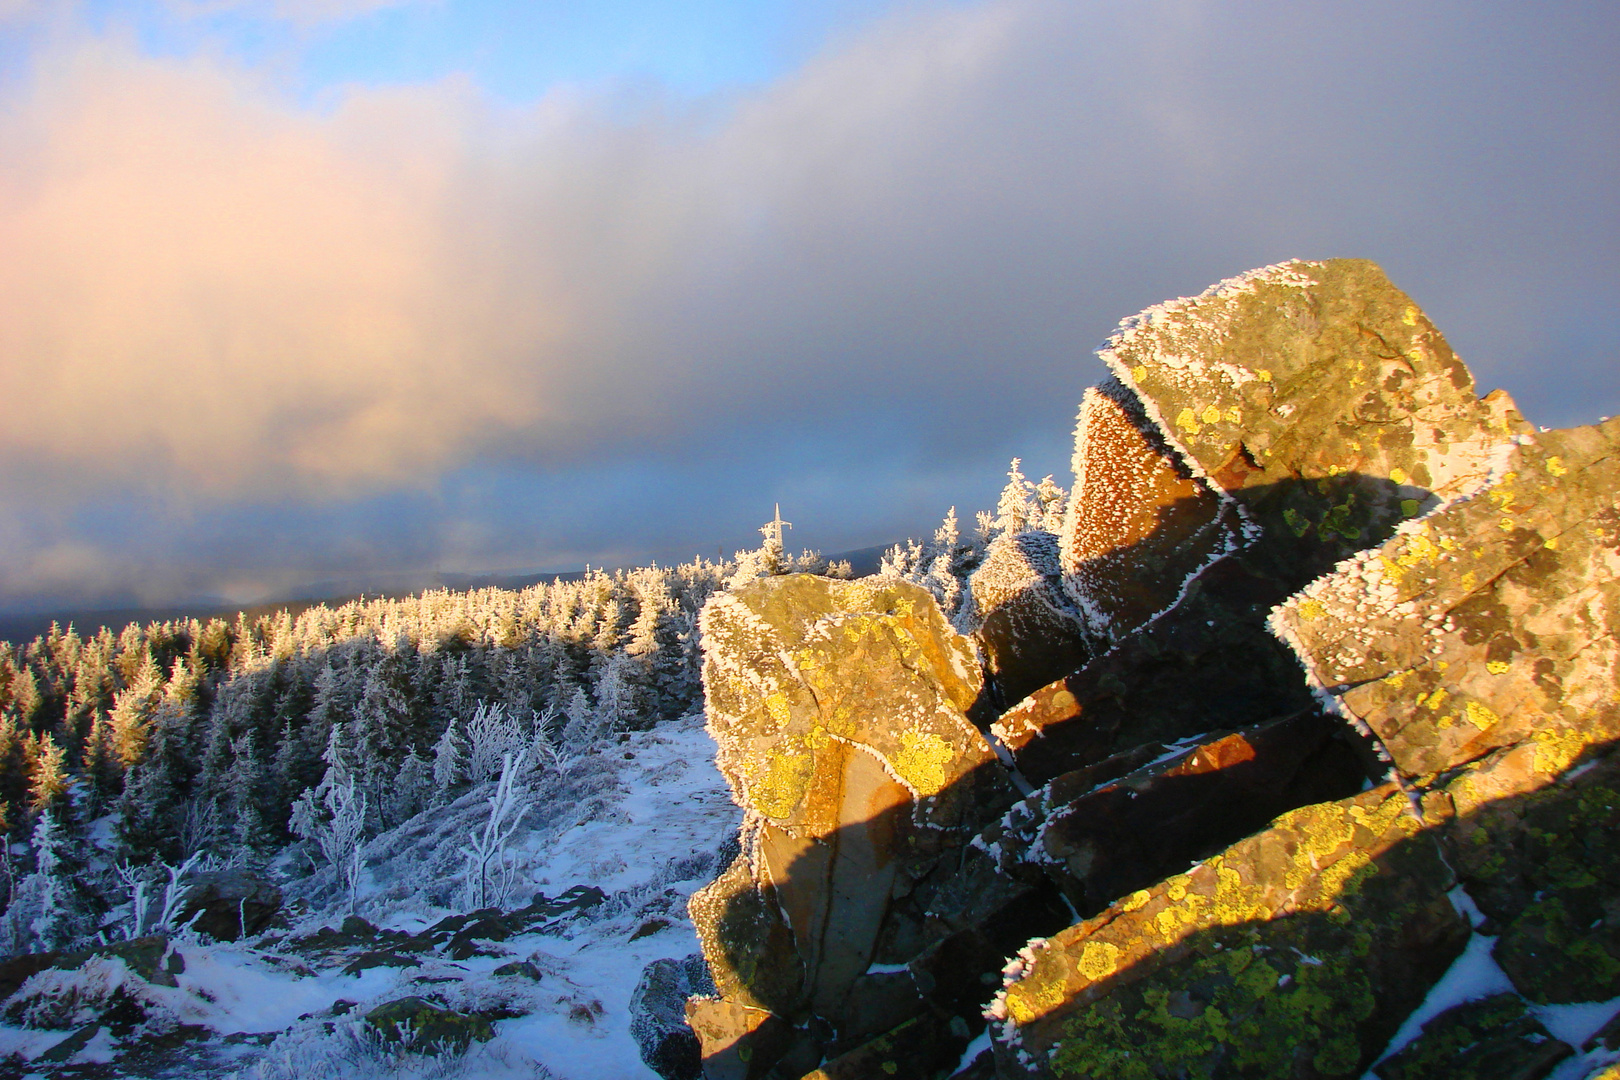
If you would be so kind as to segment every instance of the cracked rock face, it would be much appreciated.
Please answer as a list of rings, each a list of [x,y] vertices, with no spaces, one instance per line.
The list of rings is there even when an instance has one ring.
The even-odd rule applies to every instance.
[[[748,816],[744,852],[722,878],[693,897],[692,910],[717,987],[728,1004],[708,1012],[730,1016],[738,1005],[764,1011],[818,1044],[810,1066],[837,1043],[802,1028],[814,1016],[841,1032],[857,1031],[873,1009],[904,1022],[917,996],[904,979],[887,994],[867,977],[871,965],[904,963],[919,946],[916,927],[898,925],[893,909],[937,859],[1010,804],[1015,793],[992,748],[965,715],[982,690],[978,666],[968,641],[951,630],[929,592],[908,583],[875,579],[850,582],[800,575],[761,580],[713,601],[704,613],[705,679],[710,729],[720,747],[718,763]],[[695,1004],[694,1025],[701,1035],[718,1021]],[[770,1052],[791,1055],[794,1036],[782,1034]]]
[[[1077,614],[1079,667],[1014,699],[986,695],[978,660],[1005,692],[1008,672],[1050,669],[1041,631],[1012,633],[976,658],[922,590],[896,581],[765,580],[715,602],[705,615],[706,685],[721,767],[748,813],[743,855],[692,904],[720,995],[688,1004],[710,1078],[940,1076],[989,1013],[993,1046],[956,1078],[1323,1080],[1361,1076],[1477,932],[1515,991],[1441,1016],[1407,1054],[1381,1065],[1382,1076],[1544,1075],[1564,1052],[1527,1019],[1526,1005],[1608,1001],[1620,992],[1620,422],[1535,434],[1500,391],[1478,398],[1469,374],[1424,315],[1369,262],[1342,260],[1263,268],[1129,319],[1101,353],[1115,379],[1086,393],[1077,430],[1074,496],[1059,544],[993,552],[972,599],[988,613],[1036,600]],[[989,724],[1031,791],[1021,798],[972,722]]]
[[[1620,419],[1600,425],[1524,437],[1502,463],[1498,480],[1473,497],[1443,509],[1332,575],[1320,579],[1279,609],[1273,624],[1300,652],[1316,685],[1337,690],[1343,709],[1372,728],[1404,774],[1413,779],[1467,764],[1496,749],[1534,743],[1526,781],[1534,786],[1568,767],[1588,744],[1620,736],[1620,703],[1614,699],[1620,665],[1620,512],[1614,501],[1620,486]]]

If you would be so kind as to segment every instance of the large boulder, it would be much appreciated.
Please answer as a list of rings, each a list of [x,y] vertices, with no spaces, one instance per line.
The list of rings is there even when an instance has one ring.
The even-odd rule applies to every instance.
[[[493,1028],[485,1018],[448,1009],[421,997],[412,996],[386,1002],[375,1007],[365,1014],[363,1021],[383,1043],[396,1045],[416,1053],[430,1055],[465,1053],[473,1041],[486,1042],[494,1037]]]
[[[742,854],[715,882],[693,896],[691,910],[720,999],[693,1002],[688,1015],[704,1045],[706,1061],[749,1040],[762,1046],[749,1069],[769,1069],[771,1055],[801,1055],[808,1069],[844,1042],[867,1034],[873,1016],[900,1023],[923,1006],[905,982],[871,979],[873,968],[904,964],[933,939],[911,900],[942,854],[956,848],[1008,807],[1017,795],[993,748],[966,716],[983,690],[971,643],[950,628],[929,592],[889,578],[848,582],[796,575],[760,580],[711,601],[702,618],[709,728],[719,747],[717,760],[746,816]]]
[[[1087,393],[1077,431],[1075,496],[1055,555],[1045,533],[1001,539],[975,580],[970,607],[996,696],[980,687],[970,653],[916,589],[875,581],[854,592],[785,578],[716,602],[705,619],[709,705],[722,767],[748,814],[742,856],[692,904],[720,993],[688,1003],[709,1080],[940,1074],[963,1060],[961,1077],[1322,1079],[1361,1076],[1476,933],[1470,958],[1489,950],[1516,992],[1441,1014],[1407,1051],[1378,1064],[1387,1076],[1542,1076],[1565,1051],[1536,1026],[1534,1006],[1609,1000],[1620,993],[1620,569],[1620,422],[1535,434],[1500,391],[1478,398],[1467,371],[1421,312],[1369,262],[1335,261],[1267,267],[1128,320],[1101,353],[1115,379]],[[1036,602],[1077,617],[1073,648],[1014,612]],[[989,1056],[961,1059],[1001,970]],[[907,752],[929,746],[939,785],[916,786]],[[987,718],[993,738],[1024,798],[966,720]],[[1025,688],[1065,656],[1082,658],[1075,670]],[[995,609],[1014,630],[993,644],[985,631]]]
[[[1248,522],[1276,537],[1293,535],[1298,545],[1278,545],[1273,557],[1287,567],[1314,577],[1342,556],[1381,540],[1398,523],[1485,483],[1497,448],[1530,429],[1502,391],[1478,399],[1471,376],[1432,323],[1373,263],[1361,260],[1283,263],[1222,282],[1196,297],[1166,302],[1124,322],[1099,355],[1135,398],[1185,466],[1239,503]]]
[[[221,870],[195,873],[187,877],[188,888],[176,923],[181,926],[189,926],[220,941],[233,941],[259,933],[269,926],[281,909],[282,895],[278,887],[258,873],[244,868],[229,868]]]

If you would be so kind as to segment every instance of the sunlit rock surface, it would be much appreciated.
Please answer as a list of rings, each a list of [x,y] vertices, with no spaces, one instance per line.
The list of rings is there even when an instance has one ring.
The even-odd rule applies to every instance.
[[[1404,794],[1391,784],[1350,799],[1302,808],[1193,868],[1119,900],[1106,911],[1028,949],[992,1008],[998,1018],[997,1052],[1002,1075],[1087,1078],[1253,1077],[1273,1080],[1359,1076],[1462,948],[1470,928],[1445,895],[1454,883],[1433,837],[1424,833]]]
[[[1077,618],[1084,662],[1016,699],[985,694],[971,649],[909,585],[779,580],[716,602],[705,619],[710,718],[737,800],[751,811],[742,858],[693,904],[722,997],[691,1002],[709,1077],[1287,1078],[1460,1076],[1591,1079],[1612,1068],[1620,1039],[1590,1041],[1620,992],[1620,499],[1620,422],[1535,434],[1500,391],[1479,398],[1467,371],[1418,308],[1369,262],[1337,261],[1267,267],[1130,319],[1102,352],[1116,378],[1085,393],[1077,435],[1075,494],[1057,553],[1007,550],[978,588],[989,610],[1059,584]],[[981,632],[979,658],[1004,692],[1061,655],[1036,633],[1010,634],[992,650]],[[912,785],[893,756],[924,731],[952,748],[940,786]],[[1475,1006],[1452,962],[1483,965],[1491,999]],[[967,721],[989,710],[1007,769]],[[1538,1020],[1567,1005],[1587,1028]],[[854,746],[882,767],[862,774]]]
[[[931,935],[901,901],[912,894],[942,853],[956,849],[1014,800],[1015,790],[989,743],[965,716],[983,690],[978,665],[968,641],[950,629],[932,596],[920,587],[883,578],[849,582],[801,575],[761,580],[714,601],[704,612],[705,680],[711,733],[719,745],[718,762],[747,814],[743,853],[721,878],[693,898],[691,908],[721,999],[691,1005],[692,1021],[711,1059],[741,1039],[759,1044],[752,1068],[769,1068],[768,1057],[787,1054],[816,1066],[825,1053],[922,1013],[924,1004],[908,978],[879,978],[930,943]]]

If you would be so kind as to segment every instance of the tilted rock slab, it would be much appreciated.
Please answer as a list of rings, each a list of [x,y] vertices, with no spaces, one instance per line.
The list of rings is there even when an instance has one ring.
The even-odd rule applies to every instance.
[[[1025,950],[996,1002],[998,1075],[1087,1080],[1168,1080],[1178,1077],[1308,1080],[1359,1076],[1461,950],[1471,929],[1446,896],[1454,881],[1431,834],[1425,832],[1405,794],[1391,783],[1349,799],[1306,807],[1277,818],[1271,827],[1191,869],[1118,901],[1107,910]]]
[[[1500,463],[1498,481],[1476,496],[1446,508],[1302,591],[1279,609],[1272,624],[1299,651],[1315,684],[1333,694],[1339,708],[1372,729],[1404,775],[1415,779],[1466,764],[1496,749],[1530,743],[1536,748],[1521,791],[1541,787],[1594,742],[1620,736],[1620,590],[1620,418],[1601,425],[1525,436]]]
[[[688,1015],[704,1044],[705,1068],[715,1077],[749,1059],[736,1075],[758,1075],[775,1056],[801,1054],[805,1073],[819,1062],[826,1045],[847,1041],[876,1015],[899,1024],[917,995],[907,980],[874,998],[870,966],[905,963],[922,944],[890,917],[896,899],[910,893],[941,853],[958,846],[1010,804],[1016,793],[990,745],[966,717],[983,688],[970,642],[951,630],[930,593],[907,582],[878,578],[847,582],[797,575],[760,580],[712,600],[703,613],[704,677],[710,731],[720,748],[716,760],[746,815],[743,853],[717,881],[694,895],[690,906],[721,1000],[692,1002]],[[823,1022],[818,1034],[802,1028],[813,1017]]]
[[[1373,731],[1408,784],[1423,792],[1424,813],[1443,826],[1451,860],[1477,904],[1491,918],[1495,957],[1523,995],[1541,1003],[1605,1000],[1620,994],[1620,763],[1614,756],[1620,717],[1620,419],[1599,425],[1525,436],[1500,463],[1496,482],[1470,499],[1449,505],[1281,605],[1272,622],[1302,655],[1312,679],[1346,716]]]
[[[1328,545],[1336,536],[1355,549],[1380,539],[1378,532],[1486,482],[1493,451],[1513,436],[1530,430],[1502,391],[1479,400],[1469,372],[1420,309],[1370,261],[1285,262],[1222,282],[1197,297],[1160,304],[1123,323],[1099,355],[1133,395],[1186,465],[1243,505],[1251,522]],[[1300,553],[1311,564],[1322,556],[1307,544]]]
[[[1418,308],[1369,261],[1335,260],[1263,268],[1219,284],[1197,297],[1160,304],[1126,321],[1100,353],[1120,384],[1087,398],[1076,448],[1082,490],[1133,492],[1086,507],[1084,493],[1073,500],[1088,522],[1070,530],[1065,569],[1070,592],[1106,613],[1110,626],[1138,628],[1076,675],[1041,688],[999,718],[994,729],[1022,768],[1046,779],[1121,751],[1152,739],[1177,740],[1200,729],[1171,702],[1153,702],[1166,680],[1183,688],[1185,699],[1230,711],[1200,730],[1265,722],[1291,711],[1280,695],[1293,662],[1263,625],[1270,608],[1347,557],[1386,540],[1399,524],[1486,484],[1502,448],[1529,429],[1503,392],[1477,398],[1469,372]],[[1156,533],[1141,534],[1155,518],[1171,524],[1166,540],[1187,533],[1193,577],[1160,582],[1134,599],[1127,587],[1098,584],[1104,568],[1158,557]],[[1218,500],[1237,521],[1236,550],[1224,557],[1212,537],[1187,531],[1206,514],[1209,500]],[[1153,425],[1141,444],[1132,446],[1124,423],[1137,411]],[[1172,466],[1187,473],[1196,496],[1171,482]],[[1154,462],[1160,444],[1173,463]]]
[[[1089,635],[1101,646],[1117,641],[1181,599],[1182,584],[1215,559],[1237,550],[1238,536],[1230,503],[1220,499],[1185,466],[1148,419],[1138,399],[1115,379],[1084,392],[1076,429],[1073,462],[1075,481],[1061,539],[1062,583],[1081,612]]]

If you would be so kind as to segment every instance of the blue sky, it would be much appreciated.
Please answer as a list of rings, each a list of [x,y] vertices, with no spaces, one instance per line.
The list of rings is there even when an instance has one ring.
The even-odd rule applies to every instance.
[[[0,401],[0,610],[274,596],[316,580],[376,572],[558,570],[734,551],[780,501],[799,542],[834,551],[925,533],[953,503],[964,515],[992,503],[1011,456],[1066,483],[1072,419],[1083,389],[1103,375],[1091,352],[1119,320],[1153,303],[1284,258],[1372,257],[1426,309],[1487,388],[1506,387],[1536,423],[1561,427],[1620,411],[1620,75],[1620,11],[1611,3],[1287,3],[1280,0],[918,0],[906,3],[460,3],[425,0],[0,0]]]
[[[464,74],[492,98],[515,104],[533,101],[559,83],[599,84],[616,80],[646,81],[685,97],[767,82],[798,65],[837,35],[851,33],[892,6],[881,1],[826,0],[816,3],[751,0],[674,3],[663,0],[582,3],[559,0],[417,0],[376,4],[175,3],[98,0],[82,7],[84,22],[100,31],[127,25],[152,55],[187,55],[199,49],[220,49],[250,65],[275,65],[307,101],[352,84],[411,84]]]

